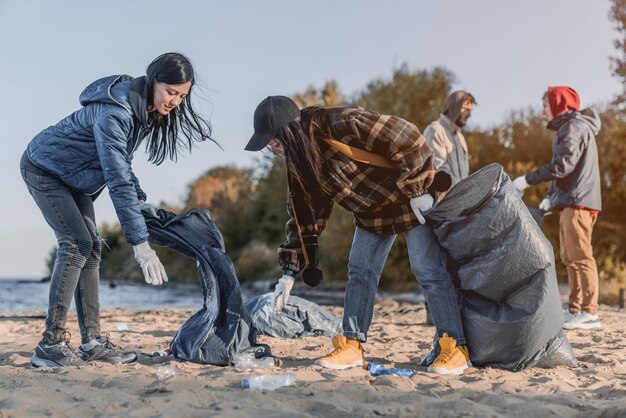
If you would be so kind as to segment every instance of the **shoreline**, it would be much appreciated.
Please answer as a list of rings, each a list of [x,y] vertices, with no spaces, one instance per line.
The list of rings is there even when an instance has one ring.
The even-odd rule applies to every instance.
[[[140,353],[139,360],[131,364],[114,366],[97,362],[80,368],[37,369],[30,366],[30,357],[43,329],[43,310],[0,313],[0,417],[41,416],[83,417],[88,416],[190,416],[266,417],[287,416],[462,416],[619,416],[626,413],[626,312],[607,306],[601,306],[602,331],[565,331],[581,366],[575,368],[531,369],[515,372],[489,368],[471,368],[462,376],[442,376],[429,373],[418,364],[429,350],[435,328],[426,325],[423,305],[383,299],[377,303],[368,341],[364,346],[367,361],[381,361],[386,367],[412,368],[418,371],[412,378],[392,376],[373,377],[364,369],[328,370],[314,364],[315,359],[332,351],[329,337],[316,336],[287,340],[261,336],[258,342],[269,344],[275,356],[283,361],[281,369],[251,371],[181,362],[168,357],[153,358],[146,354],[165,349],[181,323],[197,310],[184,308],[156,308],[146,309],[106,308],[102,310],[102,326],[115,343]],[[292,371],[297,377],[295,384],[272,392],[258,392],[241,389],[241,381],[253,375]],[[68,323],[74,347],[80,342],[75,313],[71,311]],[[156,377],[165,371],[173,372],[174,376],[162,381]],[[341,307],[323,307],[335,315],[341,316]]]
[[[106,282],[101,282],[100,289],[100,304],[102,308],[139,308],[150,309],[161,307],[174,307],[181,308],[198,309],[203,305],[202,290],[198,283],[168,283],[162,286],[152,286],[142,282],[134,282],[117,282],[113,287]],[[0,281],[0,313],[7,313],[19,311],[40,310],[45,312],[48,302],[49,282],[33,281]],[[292,294],[324,306],[334,306],[343,304],[345,289],[325,289],[311,288],[299,282],[292,290]],[[258,280],[241,284],[242,294],[245,300],[274,290],[276,280]],[[397,292],[379,291],[377,296],[379,300],[389,298],[399,301],[419,304],[425,302],[422,292]]]

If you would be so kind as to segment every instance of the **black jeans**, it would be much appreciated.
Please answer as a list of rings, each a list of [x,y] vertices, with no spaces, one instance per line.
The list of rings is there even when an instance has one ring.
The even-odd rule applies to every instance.
[[[100,336],[99,309],[99,267],[101,255],[101,246],[96,224],[92,197],[71,189],[55,176],[33,165],[25,152],[20,163],[21,173],[28,189],[57,238],[58,246],[55,263],[51,278],[48,312],[42,341],[47,344],[55,344],[63,338],[67,316],[74,294],[82,344]]]

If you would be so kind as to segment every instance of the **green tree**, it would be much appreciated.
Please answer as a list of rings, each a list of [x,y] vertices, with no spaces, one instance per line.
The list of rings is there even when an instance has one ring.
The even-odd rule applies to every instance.
[[[614,0],[611,9],[611,17],[619,33],[619,37],[615,42],[618,55],[611,60],[613,67],[613,71],[615,76],[622,80],[622,85],[626,86],[626,0]],[[618,99],[622,104],[626,103],[626,88],[625,88]]]
[[[393,72],[391,79],[379,79],[368,83],[364,91],[360,93],[356,102],[360,106],[382,113],[400,117],[414,123],[422,130],[431,122],[439,117],[444,102],[449,94],[455,77],[452,73],[445,69],[438,67],[432,70],[410,71],[404,63],[400,68]]]
[[[624,157],[626,153],[626,115],[617,108],[610,108],[601,113],[602,128],[597,138],[602,187],[603,219],[622,224],[626,224],[626,161]]]
[[[246,218],[246,214],[253,199],[254,183],[252,169],[241,169],[230,166],[219,166],[209,170],[188,186],[187,208],[207,208],[211,211],[212,217],[222,232],[226,248],[232,256],[236,256],[243,246],[248,242],[253,226],[248,222],[241,222],[242,218]]]
[[[254,200],[251,204],[248,219],[255,225],[250,238],[273,245],[276,245],[284,240],[284,228],[288,218],[286,209],[287,195],[287,181],[286,166],[283,159],[268,156],[269,169],[263,173],[258,180],[254,194]]]
[[[110,225],[105,224],[100,227],[100,234],[103,240],[102,249],[102,258],[100,270],[101,279],[105,281],[116,282],[132,281],[137,282],[144,282],[144,277],[140,268],[134,258],[132,247],[126,240],[118,224]],[[151,244],[164,266],[170,281],[177,282],[194,283],[197,279],[197,270],[195,262],[175,250],[169,248]],[[180,208],[164,207],[174,212],[180,212]]]
[[[49,279],[52,275],[52,274],[56,260],[58,246],[53,246],[49,252],[48,256],[46,260],[47,274],[44,278],[45,279]]]
[[[471,173],[493,162],[500,163],[511,178],[524,174],[550,161],[552,132],[546,129],[546,125],[536,110],[530,109],[523,111],[511,111],[505,122],[486,131],[475,130],[466,133]],[[550,185],[546,183],[526,190],[525,198],[537,206]]]
[[[100,275],[103,280],[115,282],[124,281],[139,281],[143,280],[143,275],[134,258],[131,245],[127,242],[118,223],[111,225],[105,224],[100,227],[100,234],[103,240],[102,251],[102,259],[100,269]]]
[[[251,195],[245,207],[233,208],[228,222],[224,223],[223,233],[225,237],[235,234],[237,238],[234,248],[227,247],[228,252],[234,260],[237,273],[241,279],[251,279],[276,275],[279,268],[276,254],[277,248],[284,239],[284,228],[288,218],[286,209],[287,195],[286,167],[283,159],[267,155],[258,162],[259,167],[255,178]]]
[[[303,92],[294,94],[293,99],[296,104],[301,108],[312,106],[335,106],[345,104],[345,100],[343,95],[340,91],[335,81],[330,81],[325,83],[323,87],[319,90],[312,86]]]

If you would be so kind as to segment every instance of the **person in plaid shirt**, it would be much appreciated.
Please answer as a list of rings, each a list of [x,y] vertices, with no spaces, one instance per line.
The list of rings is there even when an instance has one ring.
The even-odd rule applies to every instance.
[[[291,218],[286,225],[287,238],[278,251],[283,274],[274,291],[275,311],[279,312],[286,303],[297,273],[301,272],[305,283],[314,286],[322,280],[322,272],[317,269],[318,255],[318,240],[335,203],[353,214],[356,227],[348,263],[348,279],[344,303],[343,334],[333,338],[334,352],[315,361],[319,365],[334,369],[342,369],[364,365],[364,350],[361,344],[367,341],[367,332],[372,320],[378,283],[387,257],[397,234],[405,232],[411,267],[423,290],[436,326],[440,352],[428,371],[443,374],[460,374],[471,365],[464,335],[455,288],[447,269],[447,256],[438,243],[431,227],[426,225],[422,212],[431,209],[434,200],[432,194],[448,189],[449,183],[442,190],[440,177],[434,167],[434,157],[417,127],[413,124],[396,116],[384,115],[363,108],[348,106],[323,108],[314,106],[300,110],[292,100],[283,96],[269,96],[260,103],[254,113],[254,133],[245,150],[258,151],[268,147],[274,154],[286,159],[289,189],[288,210]],[[377,158],[385,161],[384,166],[376,162]]]

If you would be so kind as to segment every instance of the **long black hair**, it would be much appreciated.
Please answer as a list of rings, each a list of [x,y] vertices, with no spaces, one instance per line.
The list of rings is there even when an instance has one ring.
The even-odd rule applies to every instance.
[[[312,204],[325,194],[322,177],[322,161],[321,152],[318,142],[318,137],[330,137],[330,133],[324,136],[324,109],[319,107],[309,107],[301,110],[301,116],[296,120],[282,127],[277,131],[276,138],[281,141],[285,149],[285,156],[287,168],[293,180],[298,183],[303,192],[308,203]]]
[[[215,142],[211,137],[212,129],[210,123],[197,114],[194,110],[190,98],[195,80],[195,76],[193,68],[188,58],[179,53],[165,53],[153,60],[146,70],[146,80],[148,96],[147,101],[148,105],[152,106],[154,95],[154,85],[156,81],[173,85],[191,82],[189,94],[184,97],[179,105],[166,115],[161,115],[158,111],[148,112],[148,123],[141,135],[147,137],[146,150],[149,155],[149,161],[159,165],[168,157],[175,162],[180,148],[190,151],[194,141],[201,142],[207,139]],[[178,137],[180,131],[184,139]]]

